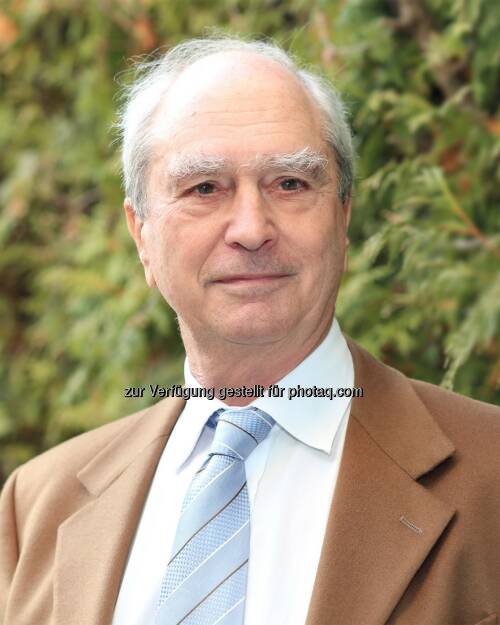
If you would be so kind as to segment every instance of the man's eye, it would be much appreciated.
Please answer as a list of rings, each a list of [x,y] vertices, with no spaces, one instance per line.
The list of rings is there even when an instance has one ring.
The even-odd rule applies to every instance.
[[[200,195],[205,195],[212,194],[215,190],[215,186],[213,183],[209,182],[204,182],[199,184],[194,187],[194,191]]]
[[[281,181],[280,184],[281,189],[285,191],[295,191],[303,189],[305,186],[304,182],[296,178],[288,178]]]

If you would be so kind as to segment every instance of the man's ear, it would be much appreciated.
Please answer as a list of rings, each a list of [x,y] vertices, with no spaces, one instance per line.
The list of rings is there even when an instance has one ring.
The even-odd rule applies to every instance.
[[[348,263],[348,250],[350,243],[348,235],[348,229],[350,222],[351,217],[352,201],[352,197],[350,196],[343,202],[342,209],[344,214],[345,226],[345,245],[344,268],[344,272],[347,271]]]
[[[342,209],[344,213],[346,232],[346,234],[350,223],[351,216],[352,202],[352,197],[350,196],[346,198],[342,205]]]
[[[127,225],[129,232],[135,242],[139,257],[144,269],[145,277],[147,283],[150,288],[156,288],[156,282],[151,268],[150,261],[144,238],[144,228],[145,222],[138,217],[129,198],[125,198],[124,205],[124,209],[126,217]]]

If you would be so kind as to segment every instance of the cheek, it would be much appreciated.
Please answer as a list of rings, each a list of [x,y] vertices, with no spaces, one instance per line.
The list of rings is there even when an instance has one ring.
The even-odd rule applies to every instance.
[[[171,229],[161,226],[157,224],[153,234],[148,242],[150,265],[157,287],[169,304],[173,306],[173,296],[176,291],[176,277],[179,273],[179,267],[182,262],[178,254],[179,248],[175,243],[175,238]]]
[[[333,220],[329,220],[320,224],[317,223],[305,225],[296,229],[295,238],[297,243],[297,247],[301,250],[303,258],[307,261],[306,264],[316,269],[334,264],[336,256],[342,251],[339,249],[340,238],[337,234]]]
[[[303,266],[309,276],[310,288],[318,292],[329,291],[336,283],[343,272],[345,246],[340,224],[336,224],[333,219],[323,221],[322,227],[305,228],[296,231],[303,233],[297,240],[301,250]]]
[[[204,230],[194,224],[181,223],[177,220],[168,220],[158,230],[153,243],[154,265],[155,278],[164,296],[170,301],[177,301],[187,299],[195,293],[195,286],[206,256],[206,251],[199,233]]]

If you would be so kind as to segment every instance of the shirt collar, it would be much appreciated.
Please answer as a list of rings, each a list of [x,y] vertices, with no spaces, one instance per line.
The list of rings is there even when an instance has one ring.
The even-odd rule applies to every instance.
[[[298,365],[276,384],[285,389],[283,397],[270,397],[266,393],[264,397],[250,400],[248,406],[255,406],[272,416],[278,425],[299,441],[326,453],[330,453],[338,428],[351,400],[344,397],[298,397],[288,400],[288,389],[300,388],[332,388],[334,393],[338,388],[352,388],[354,381],[354,371],[352,357],[338,323],[335,317],[328,333],[320,345]],[[190,397],[174,429],[177,441],[173,448],[175,455],[172,461],[177,469],[186,461],[193,451],[207,421],[216,410],[231,408],[226,404],[217,398]],[[185,387],[200,388],[201,386],[191,372],[187,356],[184,365]],[[212,420],[207,425],[213,425]]]

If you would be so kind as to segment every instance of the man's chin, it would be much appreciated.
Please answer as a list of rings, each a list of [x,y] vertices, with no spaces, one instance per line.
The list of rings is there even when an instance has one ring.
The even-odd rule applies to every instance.
[[[234,324],[227,323],[217,329],[220,337],[233,344],[244,345],[266,345],[276,343],[285,338],[287,333],[286,330],[286,325],[283,320],[261,320],[251,319],[247,323],[239,321]]]

